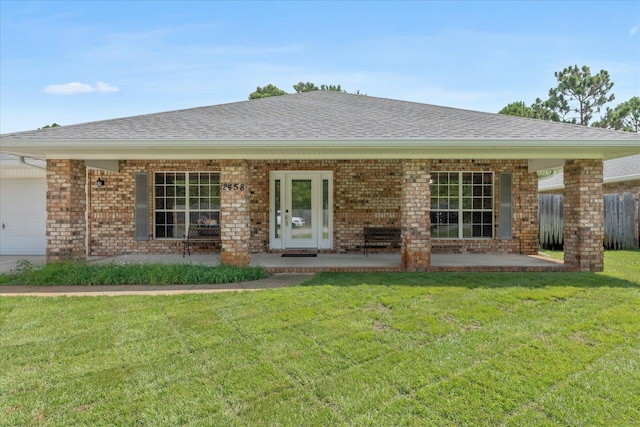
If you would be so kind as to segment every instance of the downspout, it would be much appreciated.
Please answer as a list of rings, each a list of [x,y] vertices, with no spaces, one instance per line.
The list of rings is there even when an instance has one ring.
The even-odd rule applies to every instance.
[[[19,156],[18,158],[19,164],[20,164],[27,167],[35,169],[40,170],[46,171],[46,167],[43,167],[31,164],[26,162],[25,160],[25,156]]]

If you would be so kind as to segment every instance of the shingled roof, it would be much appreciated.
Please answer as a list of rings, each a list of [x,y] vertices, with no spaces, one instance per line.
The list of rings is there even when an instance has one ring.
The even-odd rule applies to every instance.
[[[0,135],[0,152],[40,159],[118,160],[207,159],[314,159],[515,159],[528,159],[530,171],[561,166],[565,159],[578,158],[610,159],[640,153],[640,135],[631,133],[436,106],[418,103],[327,91],[315,91],[293,95],[287,95],[233,103]]]
[[[616,131],[444,107],[418,103],[328,91],[315,91],[298,94],[279,96],[247,101],[78,124],[2,135],[2,139],[77,140],[369,140],[533,140],[617,140],[638,139],[638,135]]]

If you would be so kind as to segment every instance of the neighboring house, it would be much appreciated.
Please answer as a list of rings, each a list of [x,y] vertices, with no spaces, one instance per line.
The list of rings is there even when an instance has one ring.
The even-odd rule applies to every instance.
[[[175,253],[187,228],[195,223],[221,227],[221,261],[228,264],[247,265],[252,253],[302,251],[346,253],[362,251],[365,225],[402,228],[402,262],[406,271],[429,270],[431,252],[537,254],[538,244],[537,201],[537,170],[565,166],[565,186],[571,199],[565,222],[565,265],[577,270],[596,271],[603,269],[602,236],[602,160],[640,154],[640,136],[630,133],[327,91],[316,91],[206,107],[1,135],[1,152],[47,160],[48,260],[85,259],[87,255],[112,255],[128,253]]]
[[[46,182],[45,161],[32,161],[28,163],[18,157],[0,154],[0,255],[45,255],[47,242],[46,235]]]
[[[636,200],[640,192],[640,154],[603,161],[603,190],[605,194],[619,193],[617,194],[631,193]],[[539,180],[538,189],[540,193],[551,194],[562,194],[564,190],[564,175],[562,172]]]

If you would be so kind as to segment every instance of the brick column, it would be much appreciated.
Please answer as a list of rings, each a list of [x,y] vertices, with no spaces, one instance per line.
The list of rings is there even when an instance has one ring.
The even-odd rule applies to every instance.
[[[47,184],[46,206],[47,212],[46,232],[47,238],[47,245],[46,256],[47,262],[58,261],[86,261],[86,248],[85,244],[86,234],[86,169],[83,161],[75,160],[47,160],[46,174]]]
[[[220,177],[221,189],[221,263],[226,264],[240,266],[250,265],[250,211],[249,170],[248,162],[243,160],[223,160],[221,164],[221,173]]]
[[[519,210],[514,203],[514,206],[517,216],[520,220],[520,253],[524,255],[537,255],[539,246],[539,229],[538,206],[538,177],[536,172],[530,173],[523,173],[520,179],[520,183],[519,190],[514,191],[515,198],[519,192]]]
[[[424,160],[404,160],[402,168],[403,173],[402,180],[401,207],[402,213],[402,264],[406,271],[424,271],[429,269],[430,265],[431,246],[430,235],[430,168]]]
[[[602,271],[604,267],[604,251],[603,247],[604,229],[603,170],[603,160],[566,160],[564,170],[564,262],[578,271],[584,271],[593,272]]]

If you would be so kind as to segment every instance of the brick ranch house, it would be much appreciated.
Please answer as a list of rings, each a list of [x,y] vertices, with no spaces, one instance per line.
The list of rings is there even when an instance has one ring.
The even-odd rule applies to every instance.
[[[599,271],[603,269],[602,212],[603,160],[640,153],[640,138],[636,134],[342,93],[320,91],[1,135],[1,152],[47,161],[47,260],[82,260],[89,256],[140,253],[176,253],[188,227],[197,223],[220,227],[222,263],[248,265],[252,253],[302,251],[341,253],[362,252],[364,226],[400,227],[402,263],[405,271],[429,271],[431,253],[537,254],[538,244],[537,205],[537,170],[564,166],[565,208],[565,265],[574,270]]]

